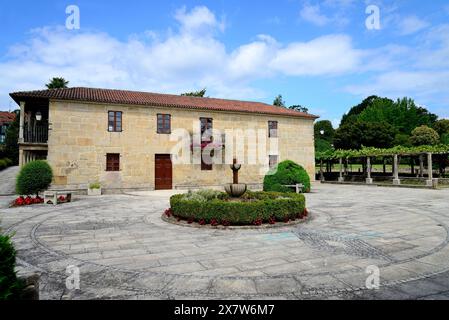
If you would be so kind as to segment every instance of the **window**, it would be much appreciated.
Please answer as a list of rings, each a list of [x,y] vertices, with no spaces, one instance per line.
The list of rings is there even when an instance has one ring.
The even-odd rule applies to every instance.
[[[107,154],[106,157],[106,171],[120,171],[120,154]]]
[[[171,115],[167,114],[158,114],[157,117],[157,133],[160,134],[170,134],[171,132]]]
[[[108,114],[108,131],[111,132],[122,132],[122,112],[113,111],[109,111]]]
[[[201,138],[202,146],[204,142],[209,143],[207,142],[212,142],[212,138],[213,120],[212,118],[200,118],[201,134]],[[213,170],[213,166],[214,165],[205,163],[203,159],[204,154],[203,153],[203,149],[202,147],[201,165],[201,170],[204,171],[209,171]],[[213,157],[213,154],[210,156]]]
[[[276,121],[270,121],[268,122],[269,136],[271,138],[277,138],[278,136],[278,122]]]
[[[276,155],[270,155],[269,158],[269,167],[270,169],[274,169],[278,164],[278,156]]]
[[[212,140],[213,118],[200,118],[201,132],[201,141],[204,142],[211,142]],[[204,135],[206,132],[206,137],[204,137]]]

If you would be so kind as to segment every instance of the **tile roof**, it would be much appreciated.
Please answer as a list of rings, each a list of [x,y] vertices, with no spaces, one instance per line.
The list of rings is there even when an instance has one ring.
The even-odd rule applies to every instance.
[[[73,88],[45,90],[11,93],[10,95],[18,104],[21,99],[38,98],[102,103],[132,105],[172,107],[192,109],[213,110],[219,111],[242,112],[279,115],[304,118],[309,119],[315,119],[319,117],[310,114],[258,102],[231,100],[211,98],[188,97],[184,96],[143,92],[139,92],[122,90],[102,89],[78,87]]]
[[[6,112],[0,111],[0,125],[3,125],[5,123],[10,123],[14,121],[16,115],[15,114],[15,113],[10,112]]]

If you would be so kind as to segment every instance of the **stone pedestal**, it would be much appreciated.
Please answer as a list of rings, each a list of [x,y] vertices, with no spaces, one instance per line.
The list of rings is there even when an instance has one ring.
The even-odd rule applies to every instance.
[[[393,179],[393,185],[401,185],[401,180],[399,179]]]
[[[371,178],[366,178],[366,184],[373,184],[373,179]]]
[[[433,179],[431,180],[426,180],[426,186],[430,188],[437,189],[438,187],[438,183],[439,183],[438,179]]]
[[[339,177],[338,180],[339,183],[343,183],[345,180],[343,177]]]

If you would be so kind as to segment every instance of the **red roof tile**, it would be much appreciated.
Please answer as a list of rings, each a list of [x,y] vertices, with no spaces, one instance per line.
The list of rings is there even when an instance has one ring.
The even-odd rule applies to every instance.
[[[2,125],[6,123],[10,123],[14,121],[16,115],[14,114],[16,113],[8,112],[4,112],[0,111],[0,125]]]
[[[237,112],[242,112],[279,115],[315,119],[319,117],[310,114],[275,106],[257,102],[230,100],[211,98],[188,97],[184,96],[143,92],[139,92],[122,90],[100,89],[77,87],[77,88],[56,89],[35,91],[10,93],[10,95],[18,104],[21,99],[38,98],[61,100],[92,102],[131,105],[155,106],[210,110]]]

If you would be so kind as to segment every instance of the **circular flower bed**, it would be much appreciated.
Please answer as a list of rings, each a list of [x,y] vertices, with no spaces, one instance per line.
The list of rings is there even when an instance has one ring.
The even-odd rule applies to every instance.
[[[258,226],[265,224],[287,223],[299,219],[304,219],[308,216],[308,212],[305,206],[305,198],[303,194],[268,192],[247,192],[240,198],[230,198],[226,193],[208,190],[204,190],[195,193],[191,192],[185,194],[175,195],[171,197],[170,202],[171,208],[166,210],[164,214],[167,218],[186,221],[188,224],[195,223],[200,225],[223,226],[244,226],[253,225]]]

